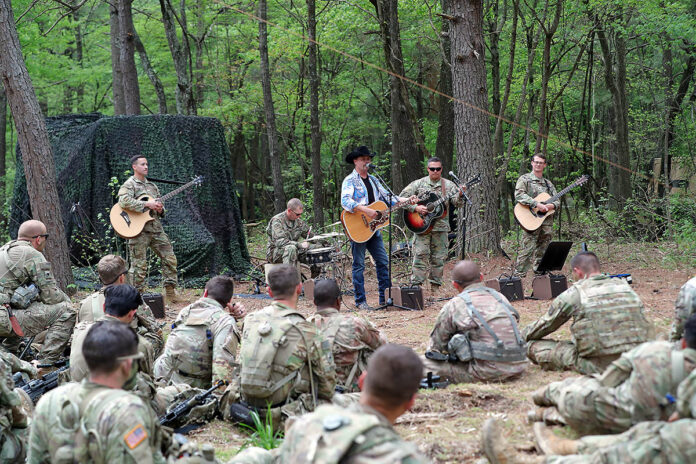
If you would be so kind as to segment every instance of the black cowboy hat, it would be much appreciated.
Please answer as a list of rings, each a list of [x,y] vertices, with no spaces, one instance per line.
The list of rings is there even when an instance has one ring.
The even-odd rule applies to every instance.
[[[360,146],[355,149],[346,156],[345,160],[347,164],[353,164],[353,160],[361,156],[365,156],[374,157],[375,153],[371,152],[367,146]]]

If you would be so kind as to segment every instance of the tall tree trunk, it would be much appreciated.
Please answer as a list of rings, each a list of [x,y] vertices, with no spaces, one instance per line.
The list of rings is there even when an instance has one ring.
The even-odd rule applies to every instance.
[[[118,0],[118,7],[119,29],[121,39],[120,44],[120,62],[122,73],[124,94],[126,110],[126,114],[131,115],[136,115],[140,114],[140,97],[137,70],[134,57],[135,51],[135,34],[132,16],[132,0]]]
[[[422,171],[413,167],[422,165],[424,157],[428,155],[422,138],[420,134],[414,110],[410,102],[408,90],[404,81],[397,76],[405,76],[405,70],[401,46],[397,0],[371,0],[376,9],[379,20],[387,69],[394,74],[390,74],[390,114],[392,163],[391,167],[392,187],[395,192],[399,192],[408,183],[422,176]],[[402,170],[401,160],[403,160],[408,169]]]
[[[4,228],[5,226],[4,207],[6,198],[6,183],[5,179],[6,173],[6,164],[7,146],[6,139],[7,117],[7,98],[4,86],[0,81],[0,219]]]
[[[264,104],[265,119],[268,144],[268,151],[274,190],[274,208],[276,213],[283,211],[286,207],[286,199],[283,185],[278,148],[278,138],[276,128],[274,104],[272,96],[270,70],[268,51],[268,38],[266,21],[267,17],[267,4],[266,0],[259,0],[258,6],[259,26],[259,47],[261,67],[261,76]]]
[[[323,192],[323,174],[321,166],[321,147],[322,139],[319,115],[319,90],[320,80],[318,72],[318,48],[316,42],[316,21],[315,0],[307,0],[309,47],[309,63],[310,97],[310,119],[312,170],[313,190],[313,203],[314,223],[316,227],[322,227],[324,223],[323,204],[324,193]]]
[[[182,30],[182,37],[180,42],[177,33],[176,25],[177,21],[176,12],[171,4],[171,0],[160,0],[160,4],[165,32],[167,40],[171,53],[177,78],[176,96],[177,114],[195,115],[197,112],[193,86],[193,81],[191,73],[191,58],[188,34],[186,30]],[[181,20],[179,24],[182,28],[185,27],[185,21]],[[186,6],[184,2],[182,9]]]
[[[123,79],[120,61],[121,51],[121,38],[118,13],[118,9],[116,3],[112,2],[109,7],[110,15],[110,30],[111,52],[112,78],[113,83],[112,88],[114,111],[114,115],[121,115],[126,114],[126,108],[123,85]]]
[[[452,169],[453,164],[454,142],[454,114],[453,103],[450,97],[452,94],[452,72],[450,64],[451,45],[449,20],[443,18],[442,23],[441,36],[442,58],[440,68],[440,78],[438,88],[442,93],[438,95],[438,127],[435,156],[441,159],[443,164],[443,171],[447,172]],[[447,15],[450,14],[452,0],[441,0],[441,5],[443,13]]]
[[[137,31],[134,31],[135,47],[139,55],[141,63],[146,74],[150,80],[155,90],[158,101],[159,113],[164,114],[168,113],[166,97],[163,85],[152,65]]]
[[[483,6],[481,0],[458,0],[453,2],[453,22],[451,30],[452,50],[451,60],[453,73],[453,95],[456,100],[454,106],[458,172],[462,180],[475,173],[481,174],[481,195],[471,195],[472,202],[467,219],[467,243],[461,245],[470,251],[477,252],[483,250],[499,251],[500,233],[498,214],[498,199],[495,193],[495,185],[494,158],[491,145],[488,116],[484,112],[488,107],[487,79],[484,55],[485,51],[483,35]]]
[[[56,171],[44,119],[28,72],[23,57],[16,29],[10,0],[0,0],[0,79],[4,86],[16,126],[19,145],[21,149],[28,193],[33,217],[42,221],[50,230],[53,239],[49,241],[45,253],[52,266],[58,283],[64,290],[73,280],[70,265],[67,243],[56,182]]]

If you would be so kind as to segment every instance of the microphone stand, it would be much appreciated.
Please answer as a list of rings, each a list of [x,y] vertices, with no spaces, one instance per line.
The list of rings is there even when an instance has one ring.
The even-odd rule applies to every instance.
[[[392,210],[392,199],[396,196],[379,174],[375,170],[374,175],[380,182],[388,192],[388,210],[389,218],[388,229],[389,233],[388,246],[389,253],[388,254],[388,273],[390,285],[386,291],[388,294],[384,304],[383,304],[373,309],[376,311],[392,307],[404,310],[412,311],[417,309],[395,304],[392,297],[392,284],[391,280],[392,272],[392,220],[391,216]],[[370,169],[368,169],[368,177],[370,173]],[[369,166],[373,167],[374,165]]]
[[[462,239],[461,260],[465,259],[466,250],[467,218],[467,212],[468,206],[473,204],[468,196],[466,192],[462,192],[463,197],[465,198],[467,202],[462,209],[461,227]],[[453,171],[449,171],[450,178],[451,176],[459,186],[463,185],[459,178],[455,175]]]

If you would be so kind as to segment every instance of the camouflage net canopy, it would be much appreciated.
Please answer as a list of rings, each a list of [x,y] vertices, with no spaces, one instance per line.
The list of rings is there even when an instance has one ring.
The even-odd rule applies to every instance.
[[[109,222],[109,210],[117,200],[116,194],[121,184],[132,174],[130,160],[133,155],[140,154],[147,156],[151,178],[188,182],[198,175],[205,176],[201,186],[188,189],[165,202],[166,214],[162,224],[173,245],[178,262],[179,279],[188,286],[202,286],[210,276],[223,273],[244,274],[250,266],[231,163],[231,157],[220,122],[213,118],[168,115],[105,117],[100,114],[86,114],[46,118],[56,166],[59,196],[77,284],[82,286],[98,280],[92,267],[103,254],[116,253],[128,259],[124,240],[117,238]],[[18,224],[32,217],[20,151],[17,147],[17,170],[11,209],[11,236],[16,237]],[[151,257],[150,286],[158,283],[159,267]],[[179,186],[156,182],[163,196]]]

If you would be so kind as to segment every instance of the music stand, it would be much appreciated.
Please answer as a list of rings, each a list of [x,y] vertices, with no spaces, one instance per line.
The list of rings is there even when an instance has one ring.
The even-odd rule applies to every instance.
[[[535,272],[537,274],[550,274],[554,271],[561,271],[573,244],[571,241],[557,241],[555,242],[550,242]]]

